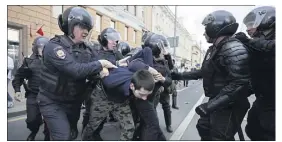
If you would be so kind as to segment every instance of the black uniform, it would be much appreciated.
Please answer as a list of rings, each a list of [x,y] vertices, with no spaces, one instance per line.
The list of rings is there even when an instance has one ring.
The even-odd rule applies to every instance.
[[[12,82],[15,92],[21,92],[20,89],[21,85],[23,85],[26,78],[28,81],[27,86],[25,92],[26,90],[25,97],[27,98],[26,102],[27,120],[26,118],[27,127],[31,132],[30,137],[29,135],[28,140],[34,140],[34,139],[36,135],[39,130],[40,125],[43,123],[41,114],[39,110],[39,107],[36,100],[37,95],[39,91],[40,77],[40,73],[42,62],[41,55],[38,55],[38,48],[43,48],[43,46],[47,43],[49,39],[44,37],[39,37],[34,40],[33,47],[33,54],[28,58],[24,58],[22,66],[16,72],[14,80]],[[49,137],[48,132],[46,125],[45,124],[44,128],[45,137],[46,141]]]
[[[152,50],[153,55],[155,58],[153,65],[153,67],[165,77],[165,83],[157,82],[152,96],[154,96],[154,103],[156,108],[159,101],[162,105],[162,109],[163,107],[165,121],[166,127],[168,132],[172,132],[171,123],[171,118],[170,97],[170,86],[172,82],[170,74],[170,70],[173,69],[173,65],[171,57],[169,54],[164,56],[163,58],[160,58],[161,52],[165,50],[165,48],[169,48],[168,42],[166,38],[164,36],[155,34],[150,36],[149,36],[145,42],[145,45],[149,46]]]
[[[250,27],[258,29],[254,34],[250,35],[254,39],[249,39],[246,35],[242,34],[237,34],[236,37],[246,44],[250,52],[251,58],[250,62],[251,80],[251,84],[254,94],[255,92],[256,99],[248,113],[247,123],[246,128],[246,133],[251,140],[267,141],[268,140],[275,141],[275,8],[268,6],[264,6],[255,9],[250,12],[244,19],[244,23]],[[253,26],[249,25],[248,22],[253,23]]]
[[[85,98],[83,95],[86,88],[86,78],[97,75],[102,69],[101,62],[95,61],[94,55],[91,49],[83,43],[79,44],[74,44],[69,37],[74,38],[73,32],[74,26],[78,25],[84,29],[91,30],[93,26],[93,22],[89,13],[84,9],[80,7],[69,7],[58,19],[60,28],[66,34],[62,36],[56,36],[50,40],[43,50],[43,65],[41,75],[41,79],[38,98],[40,110],[48,126],[52,140],[68,140],[75,139],[78,133],[77,126],[77,121],[79,120],[81,104]]]
[[[234,136],[237,132],[246,113],[250,105],[247,98],[248,94],[249,70],[248,64],[249,62],[249,56],[247,51],[243,44],[238,40],[229,36],[232,35],[236,32],[238,25],[235,21],[235,19],[232,14],[226,11],[215,11],[206,17],[203,23],[206,27],[207,41],[216,43],[216,39],[225,35],[223,39],[209,48],[203,61],[201,70],[186,72],[180,75],[172,74],[172,79],[178,79],[187,80],[203,78],[203,86],[206,97],[209,97],[209,102],[202,104],[196,108],[196,112],[201,116],[197,124],[197,128],[202,140],[234,140]],[[216,25],[219,28],[211,28]]]

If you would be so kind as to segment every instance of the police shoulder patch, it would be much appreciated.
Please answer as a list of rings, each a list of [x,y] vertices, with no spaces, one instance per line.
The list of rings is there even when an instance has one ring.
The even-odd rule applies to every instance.
[[[58,58],[62,59],[65,59],[66,55],[65,51],[61,48],[62,49],[58,48],[60,49],[55,50],[55,54]]]

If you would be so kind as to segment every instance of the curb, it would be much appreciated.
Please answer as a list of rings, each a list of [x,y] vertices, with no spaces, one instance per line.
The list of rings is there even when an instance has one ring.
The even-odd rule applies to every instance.
[[[24,115],[26,114],[26,110],[20,110],[22,111],[11,112],[7,114],[7,117],[10,118],[19,116]]]

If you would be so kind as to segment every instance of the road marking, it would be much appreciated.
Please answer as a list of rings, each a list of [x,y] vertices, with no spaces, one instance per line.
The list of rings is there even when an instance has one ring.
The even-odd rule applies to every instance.
[[[205,95],[203,94],[193,107],[191,110],[184,119],[178,127],[170,138],[170,140],[180,140],[182,137],[185,131],[193,118],[196,113],[195,112],[195,108],[199,105],[201,104],[205,97]]]
[[[179,92],[186,90],[184,89],[188,89],[188,87],[184,87],[186,88],[183,88],[179,90],[176,91]]]
[[[26,115],[24,116],[14,118],[8,119],[8,122],[12,122],[20,120],[25,119],[28,117]]]

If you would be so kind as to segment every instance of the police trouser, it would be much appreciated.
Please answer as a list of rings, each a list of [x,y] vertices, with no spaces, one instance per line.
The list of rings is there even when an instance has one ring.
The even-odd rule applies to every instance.
[[[201,140],[206,141],[214,141],[224,140],[226,141],[235,140],[234,137],[236,133],[237,133],[241,126],[242,121],[246,113],[250,106],[250,105],[247,99],[244,99],[237,102],[231,106],[221,109],[219,109],[213,112],[209,115],[204,117],[200,117],[196,126],[196,127],[201,138]]]
[[[83,122],[82,120],[83,130],[89,121],[90,110],[91,102],[90,97],[86,99],[84,105],[85,103],[85,110],[83,114]]]
[[[170,100],[170,96],[169,92],[165,91],[160,92],[162,93],[157,93],[156,99],[157,99],[155,102],[155,108],[156,108],[158,104],[158,100],[157,102],[158,99],[160,103],[161,103],[164,115],[165,121],[166,126],[171,126],[171,115]]]
[[[246,133],[251,140],[254,141],[275,141],[275,107],[271,107],[269,108],[263,107],[263,105],[258,103],[257,99],[253,104],[252,108],[249,110],[247,120],[247,124],[245,128]]]
[[[110,112],[113,112],[112,113],[116,119],[120,122],[121,127],[121,131],[120,140],[132,140],[135,127],[134,129],[134,123],[132,118],[132,114],[129,106],[129,102],[127,101],[124,103],[116,103],[109,101],[101,88],[97,87],[96,87],[93,92],[91,96],[91,100],[90,115],[88,124],[87,124],[82,133],[82,140],[93,140],[95,139],[94,134],[98,132],[96,132],[101,123],[104,122]]]
[[[171,87],[172,95],[172,106],[177,106],[177,93],[176,84],[173,80]]]
[[[134,123],[137,124],[136,127],[136,129],[134,133],[134,139],[132,140],[152,141],[157,140],[162,141],[166,140],[166,139],[161,129],[160,130],[159,122],[156,110],[153,102],[148,100],[144,100],[133,98],[130,103],[134,120]]]
[[[81,106],[81,102],[79,103],[66,104],[61,102],[57,102],[53,100],[50,99],[42,94],[39,93],[37,98],[41,114],[43,115],[44,119],[44,120],[47,124],[50,135],[51,140],[71,140],[71,130],[73,130],[77,129],[77,123],[79,119],[80,115]]]
[[[43,122],[41,112],[40,114],[39,106],[36,99],[37,96],[38,95],[29,93],[29,94],[25,95],[27,96],[26,105],[27,117],[26,121],[27,127],[32,133],[37,133],[39,130],[40,126]],[[44,132],[43,132],[47,137],[48,135],[48,130],[45,123],[44,128]]]

